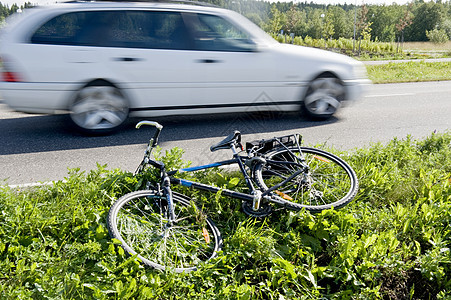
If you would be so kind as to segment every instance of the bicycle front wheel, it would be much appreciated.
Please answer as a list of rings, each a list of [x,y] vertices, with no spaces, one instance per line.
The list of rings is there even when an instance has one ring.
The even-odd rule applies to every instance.
[[[111,208],[108,215],[108,229],[111,237],[120,241],[125,251],[132,255],[136,255],[144,264],[160,270],[172,270],[176,272],[188,272],[194,270],[199,263],[206,262],[215,256],[222,246],[222,240],[218,229],[211,219],[207,218],[192,201],[182,195],[174,193],[172,197],[174,209],[175,219],[171,220],[166,197],[152,190],[142,190],[123,195]]]
[[[266,164],[261,163],[256,165],[253,170],[253,177],[262,190],[267,190],[277,185],[281,184],[278,188],[274,189],[273,194],[280,203],[293,210],[299,210],[303,208],[313,212],[317,212],[334,207],[335,208],[341,208],[350,202],[355,196],[358,190],[358,181],[355,173],[351,167],[344,161],[338,157],[328,152],[314,148],[302,147],[292,147],[294,148],[274,150],[266,155]]]

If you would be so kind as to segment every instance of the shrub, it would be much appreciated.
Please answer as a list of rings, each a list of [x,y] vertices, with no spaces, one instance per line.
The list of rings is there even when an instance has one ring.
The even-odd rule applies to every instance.
[[[433,43],[438,44],[442,44],[447,42],[448,40],[449,42],[449,37],[446,31],[442,29],[438,29],[436,28],[430,31],[426,31],[426,35],[429,40]]]

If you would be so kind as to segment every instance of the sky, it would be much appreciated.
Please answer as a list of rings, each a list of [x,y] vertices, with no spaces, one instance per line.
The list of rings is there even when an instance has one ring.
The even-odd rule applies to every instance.
[[[369,5],[372,4],[384,4],[389,5],[393,3],[404,4],[410,2],[410,0],[294,0],[295,2],[298,1],[304,2],[304,1],[317,3],[320,4],[345,4],[345,3],[349,4],[353,4],[357,3],[358,5],[365,4]],[[0,0],[3,5],[8,5],[10,6],[15,3],[15,4],[22,5],[26,2],[30,2],[34,4],[49,4],[54,3],[58,0]],[[276,0],[281,2],[285,0],[283,0]],[[60,0],[57,2],[65,2]],[[288,2],[293,0],[287,0]]]

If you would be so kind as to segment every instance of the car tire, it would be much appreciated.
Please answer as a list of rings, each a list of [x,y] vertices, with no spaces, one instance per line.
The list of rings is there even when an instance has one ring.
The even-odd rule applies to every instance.
[[[330,118],[339,108],[345,96],[345,89],[341,81],[336,77],[329,75],[324,75],[313,80],[310,84],[305,95],[302,105],[303,112],[312,119],[323,120]]]
[[[129,104],[126,98],[118,88],[107,82],[102,81],[91,83],[82,88],[77,94],[69,109],[70,113],[70,119],[77,130],[85,134],[96,135],[108,134],[114,132],[124,123],[128,116],[129,110]]]

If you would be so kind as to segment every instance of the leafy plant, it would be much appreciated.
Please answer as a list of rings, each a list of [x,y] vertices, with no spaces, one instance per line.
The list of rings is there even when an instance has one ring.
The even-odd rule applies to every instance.
[[[70,171],[65,181],[58,181],[51,185],[20,190],[0,187],[0,298],[5,299],[111,299],[352,299],[449,299],[451,288],[451,133],[434,134],[422,140],[407,137],[347,153],[334,151],[353,166],[360,180],[360,190],[355,201],[341,210],[329,210],[316,214],[278,210],[265,219],[251,219],[241,212],[239,201],[184,188],[175,187],[180,191],[191,196],[219,226],[224,238],[224,248],[217,258],[201,266],[197,271],[186,274],[165,273],[144,267],[135,257],[127,256],[117,241],[109,238],[105,222],[106,215],[111,204],[123,194],[140,187],[141,179],[119,170],[107,170],[103,165],[89,172]],[[189,175],[192,179],[242,190],[246,188],[235,172],[225,172],[219,169]],[[175,167],[187,165],[181,158],[181,149],[174,149],[158,158]]]
[[[443,44],[450,40],[448,35],[446,31],[444,29],[440,29],[434,28],[433,30],[427,31],[426,30],[426,35],[428,39],[432,42],[436,44]]]

